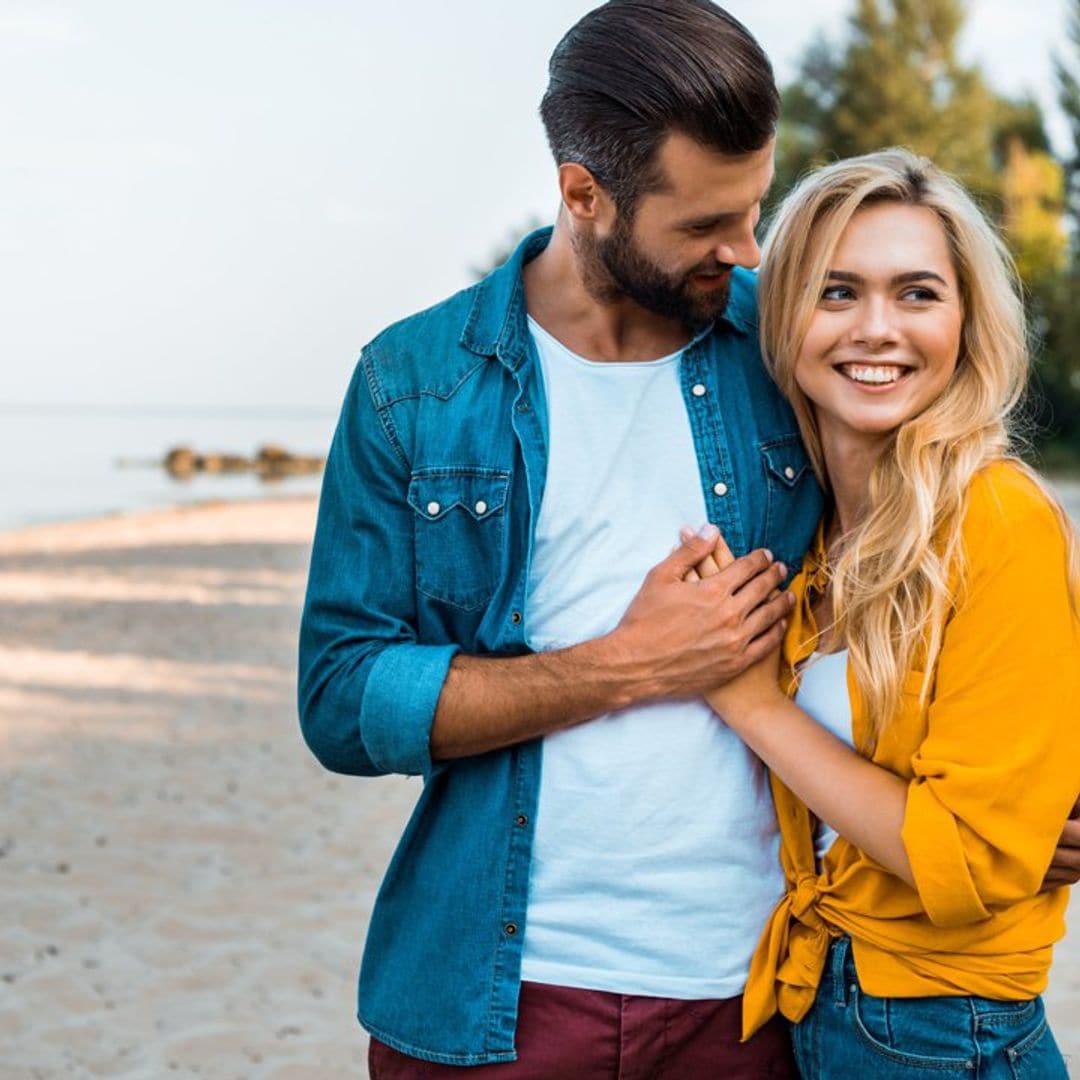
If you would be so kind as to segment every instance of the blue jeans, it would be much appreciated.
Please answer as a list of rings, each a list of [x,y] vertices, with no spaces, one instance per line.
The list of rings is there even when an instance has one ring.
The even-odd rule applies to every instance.
[[[888,1080],[948,1080],[953,1077],[968,1080],[1068,1080],[1066,1066],[1047,1023],[1042,998],[1026,1001],[998,1001],[976,997],[879,998],[864,993],[859,986],[848,938],[841,938],[832,945],[815,1004],[803,1021],[791,1028],[795,1055],[804,1080],[851,1080],[859,1077]]]

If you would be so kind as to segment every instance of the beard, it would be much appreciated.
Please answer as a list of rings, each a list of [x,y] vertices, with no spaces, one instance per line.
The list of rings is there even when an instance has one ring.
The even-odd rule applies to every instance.
[[[649,312],[680,322],[687,330],[695,331],[719,318],[727,307],[730,295],[730,280],[706,289],[694,286],[693,277],[698,274],[721,275],[731,271],[731,265],[711,260],[679,273],[671,273],[659,265],[638,245],[633,236],[632,223],[625,215],[619,215],[610,236],[598,239],[590,234],[577,234],[575,242],[581,261],[585,287],[594,298],[603,303],[612,303],[627,297]]]

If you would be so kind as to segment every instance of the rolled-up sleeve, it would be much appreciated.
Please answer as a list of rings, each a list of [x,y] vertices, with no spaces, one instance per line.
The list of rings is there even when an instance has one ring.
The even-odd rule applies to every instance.
[[[1011,469],[995,483],[984,479],[974,492],[964,527],[965,581],[944,634],[925,738],[915,754],[902,835],[919,895],[931,921],[946,928],[981,921],[995,908],[1038,893],[1064,822],[1080,788],[1080,642],[1068,592],[1064,533],[1052,507],[1030,481]]]
[[[372,395],[374,357],[369,346],[360,360],[347,393],[326,464],[299,638],[298,704],[302,734],[313,753],[329,770],[356,775],[427,774],[431,771],[430,732],[438,700],[456,646],[419,644],[416,631],[412,510],[406,500],[410,468],[386,410],[378,410]]]

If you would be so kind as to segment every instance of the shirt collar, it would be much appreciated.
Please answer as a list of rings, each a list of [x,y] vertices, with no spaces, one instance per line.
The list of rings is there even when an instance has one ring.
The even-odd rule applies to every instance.
[[[524,361],[528,331],[522,273],[524,265],[545,249],[551,238],[553,227],[549,226],[528,233],[506,262],[486,276],[476,287],[468,317],[460,338],[463,346],[478,355],[496,357],[513,371]],[[719,322],[744,335],[756,333],[756,319],[752,317],[755,275],[738,269],[733,271],[731,298]],[[696,332],[688,346],[695,345],[714,331],[716,325],[710,324]]]

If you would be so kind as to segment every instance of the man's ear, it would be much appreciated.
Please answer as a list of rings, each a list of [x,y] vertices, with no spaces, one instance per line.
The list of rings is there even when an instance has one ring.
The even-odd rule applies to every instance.
[[[583,225],[587,223],[594,227],[600,226],[601,231],[606,231],[615,216],[614,203],[589,170],[579,163],[569,162],[559,166],[559,186],[563,204],[576,223]]]

